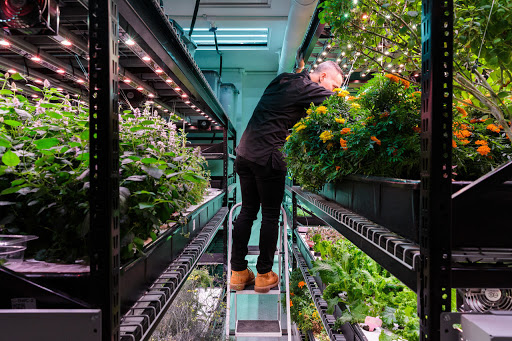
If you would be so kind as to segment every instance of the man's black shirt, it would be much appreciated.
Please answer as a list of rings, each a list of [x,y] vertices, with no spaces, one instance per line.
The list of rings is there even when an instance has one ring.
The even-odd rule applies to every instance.
[[[284,144],[289,130],[305,115],[306,109],[312,103],[319,105],[328,97],[335,94],[309,79],[309,72],[305,71],[301,73],[283,73],[276,77],[268,86],[256,107],[237,148],[237,154],[246,159],[263,166],[268,164],[270,157],[273,169],[286,170],[286,164],[280,151]]]

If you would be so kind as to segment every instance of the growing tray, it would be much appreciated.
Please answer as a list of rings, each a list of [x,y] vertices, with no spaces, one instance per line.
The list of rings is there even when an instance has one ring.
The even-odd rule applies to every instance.
[[[123,315],[129,308],[145,291],[148,285],[154,281],[162,272],[183,250],[222,207],[225,193],[221,190],[211,189],[209,193],[200,204],[189,207],[185,213],[186,222],[182,224],[175,224],[159,235],[156,240],[146,245],[143,250],[143,255],[128,262],[121,267],[120,274],[121,311]],[[5,266],[10,269],[24,275],[31,280],[46,287],[59,290],[71,296],[89,302],[89,266],[84,264],[58,264],[28,260],[21,262],[13,262]]]
[[[419,244],[419,220],[420,180],[413,180],[354,175],[350,175],[337,184],[326,184],[319,193],[323,196],[338,203],[353,212],[361,215],[414,242]],[[489,186],[454,200],[452,206],[452,239],[454,248],[512,248],[512,241],[508,238],[502,238],[506,228],[504,222],[509,221],[508,210],[512,205],[512,181],[497,185]],[[452,185],[452,194],[473,183],[471,182],[455,181]]]
[[[294,229],[297,241],[296,245],[290,245],[291,251],[295,258],[304,276],[307,285],[323,324],[332,341],[333,340],[354,341],[368,341],[358,324],[352,324],[348,322],[341,326],[339,333],[333,328],[336,318],[340,317],[342,313],[346,308],[341,302],[335,307],[334,314],[330,315],[326,313],[327,303],[322,297],[323,290],[325,289],[325,285],[322,281],[319,276],[311,276],[308,271],[312,266],[314,258],[310,251],[308,246],[302,236]]]

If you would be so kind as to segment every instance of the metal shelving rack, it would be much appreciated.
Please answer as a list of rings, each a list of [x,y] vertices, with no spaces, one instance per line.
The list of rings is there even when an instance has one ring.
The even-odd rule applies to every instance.
[[[234,127],[172,23],[158,0],[63,0],[58,3],[60,10],[60,26],[57,34],[48,36],[11,35],[1,31],[0,70],[5,72],[14,69],[36,84],[48,79],[52,86],[68,93],[72,97],[89,103],[91,126],[90,130],[91,180],[90,205],[91,224],[90,273],[81,273],[76,276],[27,277],[4,268],[0,272],[0,279],[13,291],[4,291],[2,298],[6,303],[10,294],[36,298],[39,307],[84,309],[89,308],[101,308],[101,332],[95,331],[104,340],[136,340],[147,339],[185,280],[225,221],[227,206],[235,201],[235,177],[230,171],[234,155],[236,137]],[[215,153],[203,152],[206,160],[223,160],[222,175],[211,181],[220,193],[187,214],[187,222],[169,229],[147,248],[144,257],[123,265],[120,260],[119,241],[118,117],[119,101],[126,107],[131,100],[135,106],[146,101],[165,118],[179,120],[177,124],[194,140],[196,131],[214,140],[221,140]],[[198,130],[198,120],[208,120],[211,125],[207,130]],[[23,88],[29,94],[37,95],[27,87]],[[181,237],[190,232],[191,239]],[[81,291],[80,298],[73,297]]]
[[[482,244],[470,249],[455,245],[464,245],[465,236],[452,226],[452,206],[460,206],[467,202],[460,198],[476,196],[487,187],[491,187],[512,179],[512,163],[507,164],[473,182],[457,193],[452,194],[451,153],[452,128],[453,16],[453,1],[424,0],[422,4],[422,75],[421,174],[419,243],[416,244],[360,215],[353,213],[335,202],[324,197],[303,191],[298,187],[287,183],[285,203],[291,199],[292,207],[288,214],[293,217],[292,230],[297,229],[297,209],[299,205],[307,209],[338,231],[418,294],[418,314],[420,318],[420,340],[457,340],[457,333],[453,327],[453,323],[460,323],[462,313],[451,313],[451,288],[510,288],[512,281],[512,267],[505,265],[510,263],[511,244],[502,242],[503,235],[495,233],[494,239],[486,237]],[[325,50],[326,32],[314,18],[299,52],[312,64],[317,58],[312,55],[313,47],[321,52]],[[318,309],[324,322],[331,316],[325,315],[322,309]],[[293,251],[297,253],[297,239],[293,238]],[[485,260],[485,264],[475,264],[480,260]],[[476,238],[471,237],[471,243],[475,243]],[[299,259],[298,267],[304,268]],[[472,229],[469,233],[478,233]]]

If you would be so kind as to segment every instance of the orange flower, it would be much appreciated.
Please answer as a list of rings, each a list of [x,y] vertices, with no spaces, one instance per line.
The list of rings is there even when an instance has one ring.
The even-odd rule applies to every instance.
[[[381,141],[377,138],[375,136],[371,136],[371,140],[375,142],[376,142],[377,145],[381,145]]]
[[[494,132],[498,133],[500,132],[500,128],[493,124],[489,124],[486,128],[489,130],[493,131]]]
[[[347,141],[342,138],[340,138],[340,144],[342,148],[346,150],[347,148]]]
[[[470,143],[470,141],[466,139],[463,139],[459,141],[462,145],[466,145]]]
[[[350,96],[346,98],[348,99],[346,100],[350,101],[356,99],[356,97],[352,96]]]
[[[389,116],[389,113],[387,112],[383,112],[385,113],[380,114],[380,118],[384,118]]]
[[[389,80],[394,82],[397,83],[400,81],[398,77],[394,75],[390,74],[386,74],[385,77],[387,77]]]
[[[290,296],[292,296],[292,297],[296,295],[292,292],[291,294],[290,292]]]
[[[471,105],[473,104],[471,99],[468,98],[468,99],[463,100],[462,102],[466,103],[464,104],[461,105],[465,105],[467,104]]]
[[[417,126],[415,126],[414,128],[413,126],[413,131],[417,133],[420,133],[421,132],[421,128]]]
[[[457,138],[462,139],[468,137],[469,137],[473,134],[468,130],[464,129],[465,130],[455,131],[453,133]]]
[[[341,168],[341,166],[336,166],[336,171],[339,171]]]
[[[461,113],[462,117],[467,117],[468,115],[466,111],[462,108],[458,106],[456,108],[459,113]]]
[[[421,95],[421,91],[414,91],[411,95],[413,96],[417,94]]]
[[[457,148],[457,144],[456,144],[455,140],[452,139],[452,146],[453,148]]]
[[[488,154],[488,152],[489,154],[491,150],[487,145],[483,145],[477,148],[477,152],[478,152],[482,155],[484,156]]]
[[[290,307],[294,306],[293,305],[292,300],[290,300]]]
[[[300,281],[298,284],[299,289],[300,288],[304,287],[306,283],[304,281]]]
[[[475,141],[476,146],[477,145],[483,145],[481,146],[486,145],[487,145],[487,141],[483,140],[479,140]]]
[[[343,135],[349,133],[350,133],[351,129],[349,128],[344,128],[339,132]]]
[[[400,79],[400,81],[405,88],[408,89],[410,86],[410,82],[406,80],[402,79]]]

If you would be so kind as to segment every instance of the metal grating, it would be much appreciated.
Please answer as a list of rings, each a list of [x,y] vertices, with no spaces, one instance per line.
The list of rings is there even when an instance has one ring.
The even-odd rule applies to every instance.
[[[132,341],[147,340],[173,301],[185,281],[197,264],[201,256],[207,248],[224,220],[228,212],[228,207],[223,207],[218,212],[194,239],[157,279],[149,287],[147,292],[131,307],[126,315],[122,318],[121,325],[121,341],[134,340]]]

